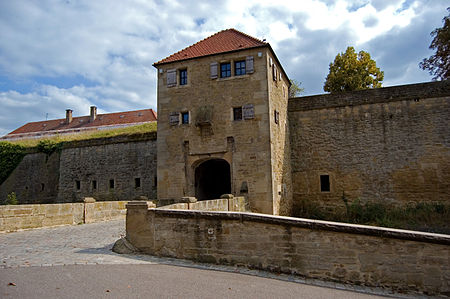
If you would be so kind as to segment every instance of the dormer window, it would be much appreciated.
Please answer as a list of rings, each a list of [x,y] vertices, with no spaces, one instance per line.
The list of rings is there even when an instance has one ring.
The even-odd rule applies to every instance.
[[[235,74],[236,76],[245,75],[246,73],[246,61],[244,60],[242,61],[236,61],[235,64]]]
[[[185,70],[180,70],[179,73],[180,81],[180,85],[186,85],[187,83],[187,69],[183,69]]]
[[[220,64],[221,78],[224,78],[231,77],[231,63],[229,62],[225,63],[222,63]]]

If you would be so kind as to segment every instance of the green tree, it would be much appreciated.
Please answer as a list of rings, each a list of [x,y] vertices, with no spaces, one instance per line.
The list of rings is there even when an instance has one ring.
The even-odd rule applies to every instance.
[[[302,83],[294,79],[290,79],[290,82],[291,84],[289,88],[289,98],[293,98],[299,96],[300,94],[304,92],[304,88],[300,87]]]
[[[329,68],[329,72],[324,85],[324,91],[329,92],[335,92],[350,91],[381,87],[381,82],[384,77],[384,72],[379,69],[376,65],[376,61],[372,60],[370,54],[364,51],[360,51],[357,55],[353,47],[348,47],[346,51],[337,55],[333,63],[330,63]]]
[[[429,57],[424,59],[419,65],[423,70],[429,70],[429,73],[434,76],[433,80],[439,79],[444,80],[450,78],[450,7],[446,9],[449,11],[449,15],[443,18],[444,24],[442,28],[437,28],[429,34],[434,37],[429,47],[431,49],[436,50],[435,54]]]

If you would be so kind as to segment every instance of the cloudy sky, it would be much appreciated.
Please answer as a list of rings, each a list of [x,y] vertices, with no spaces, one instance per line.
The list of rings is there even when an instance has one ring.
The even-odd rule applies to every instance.
[[[329,64],[339,52],[343,52],[350,45],[370,53],[385,74],[384,86],[431,81],[431,75],[418,68],[418,63],[433,53],[428,48],[431,41],[430,32],[437,27],[442,27],[442,19],[447,13],[448,0],[304,0],[300,1],[232,0],[208,1],[184,0],[122,0],[118,1],[102,0],[15,0],[0,2],[0,137],[29,121],[64,118],[66,108],[74,109],[74,116],[87,115],[91,105],[97,105],[100,113],[115,112],[156,107],[156,70],[153,63],[220,30],[234,28],[261,39],[266,39],[272,46],[290,78],[301,81],[307,95],[323,93],[323,86]]]

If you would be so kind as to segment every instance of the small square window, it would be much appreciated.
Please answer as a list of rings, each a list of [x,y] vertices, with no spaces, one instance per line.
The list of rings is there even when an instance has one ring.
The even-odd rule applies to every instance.
[[[222,63],[220,64],[221,78],[231,77],[231,63],[227,62],[229,63]]]
[[[329,175],[320,175],[320,186],[321,192],[330,192],[330,182]]]
[[[235,64],[235,74],[236,76],[245,75],[246,73],[246,61],[244,60],[242,61],[236,61]]]
[[[141,182],[140,178],[135,178],[135,188],[137,188],[141,187]]]
[[[182,124],[189,124],[189,112],[182,112],[181,114],[182,120]]]
[[[114,189],[115,187],[115,183],[114,179],[110,179],[109,182],[109,187],[110,189]]]
[[[242,107],[234,107],[233,110],[233,119],[234,121],[241,120],[242,120]]]
[[[187,83],[187,71],[185,68],[184,70],[180,70],[179,75],[180,73],[180,85],[186,85]]]

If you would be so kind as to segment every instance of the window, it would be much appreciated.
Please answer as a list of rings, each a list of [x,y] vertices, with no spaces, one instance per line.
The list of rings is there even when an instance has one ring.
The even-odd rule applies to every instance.
[[[220,64],[221,78],[231,77],[231,63],[227,62],[229,63],[222,63]]]
[[[81,189],[81,182],[78,180],[76,180],[76,189],[79,190]]]
[[[330,184],[329,175],[320,175],[320,186],[321,192],[330,192]]]
[[[43,183],[41,183],[41,191],[44,191],[45,189],[45,184]]]
[[[241,120],[242,120],[242,107],[234,107],[233,110],[233,119],[234,121]]]
[[[275,124],[278,124],[279,122],[279,112],[276,110],[274,110],[274,120]]]
[[[186,85],[187,83],[187,71],[185,68],[184,70],[180,70],[179,75],[180,73],[180,85]]]
[[[114,189],[115,185],[115,183],[114,179],[110,179],[109,181],[109,185],[110,189]]]
[[[189,124],[189,112],[182,112],[181,115],[182,120],[182,124]]]
[[[235,74],[236,76],[245,75],[246,73],[246,62],[245,60],[243,61],[239,61],[235,62]]]
[[[141,187],[141,182],[140,178],[135,178],[135,188],[137,188]]]
[[[94,180],[92,182],[92,189],[95,190],[97,189],[97,182],[98,181]]]

